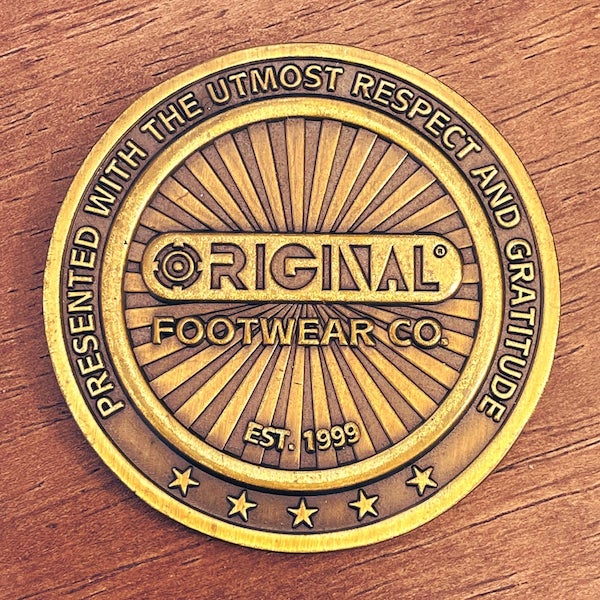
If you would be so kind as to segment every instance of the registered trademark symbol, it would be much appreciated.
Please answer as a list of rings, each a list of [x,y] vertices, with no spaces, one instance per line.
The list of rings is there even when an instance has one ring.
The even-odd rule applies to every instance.
[[[434,255],[439,258],[440,258],[444,257],[447,253],[447,248],[443,244],[439,244],[434,247]]]

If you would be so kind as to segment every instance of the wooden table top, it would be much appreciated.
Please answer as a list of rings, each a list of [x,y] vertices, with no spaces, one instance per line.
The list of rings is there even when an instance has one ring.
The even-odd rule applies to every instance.
[[[146,1],[3,2],[0,44],[0,145],[1,260],[0,545],[0,598],[477,598],[600,598],[600,427],[598,349],[600,338],[600,232],[598,204],[598,7],[589,1],[532,2],[370,1],[298,2]],[[85,440],[67,408],[54,377],[43,332],[42,285],[46,252],[57,212],[72,179],[89,150],[114,119],[141,93],[187,68],[238,48],[295,41],[339,42],[377,51],[415,66],[445,82],[476,106],[510,142],[532,176],[548,216],[557,248],[562,284],[562,318],[554,368],[541,401],[518,441],[491,476],[451,510],[411,533],[370,547],[318,555],[284,555],[237,547],[196,533],[154,511],[131,492],[108,470]]]

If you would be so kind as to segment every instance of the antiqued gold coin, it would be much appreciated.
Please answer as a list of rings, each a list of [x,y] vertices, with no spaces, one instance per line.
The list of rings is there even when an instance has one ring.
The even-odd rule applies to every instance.
[[[376,54],[344,46],[297,44],[245,50],[217,59],[178,76],[145,94],[112,125],[81,166],[60,212],[49,254],[45,285],[46,331],[58,380],[77,422],[102,459],[133,491],[157,509],[188,526],[229,541],[265,549],[298,552],[328,550],[369,544],[411,530],[451,507],[479,483],[503,457],[531,414],[550,371],[558,324],[559,288],[555,252],[543,209],[523,166],[495,129],[460,96],[416,69]]]

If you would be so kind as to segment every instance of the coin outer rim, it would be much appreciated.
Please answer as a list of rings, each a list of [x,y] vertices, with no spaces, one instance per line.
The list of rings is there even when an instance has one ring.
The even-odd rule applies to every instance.
[[[558,265],[553,239],[541,202],[526,170],[509,144],[482,114],[458,94],[436,79],[404,63],[367,50],[333,44],[302,43],[265,46],[242,50],[211,60],[178,75],[149,90],[119,116],[90,151],[72,182],[60,210],[49,248],[44,279],[43,307],[45,327],[51,359],[60,388],[75,419],[87,440],[110,469],[137,495],[151,506],[183,524],[224,540],[260,549],[291,552],[315,552],[351,548],[392,538],[426,523],[450,508],[476,487],[499,463],[514,443],[537,404],[550,373],[558,332],[560,297]],[[539,248],[548,250],[540,252],[543,306],[538,348],[522,393],[506,422],[478,458],[442,489],[426,501],[388,519],[353,529],[332,533],[317,533],[304,536],[251,530],[203,514],[183,504],[159,488],[128,461],[118,448],[104,434],[84,402],[71,368],[62,334],[60,279],[62,257],[71,222],[86,186],[103,159],[123,134],[138,121],[140,115],[175,91],[215,72],[254,61],[308,56],[341,60],[382,70],[413,83],[440,100],[463,117],[491,148],[519,191]]]

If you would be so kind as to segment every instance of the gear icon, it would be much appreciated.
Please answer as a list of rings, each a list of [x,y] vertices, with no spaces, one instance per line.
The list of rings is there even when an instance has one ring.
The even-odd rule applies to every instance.
[[[153,271],[156,278],[164,287],[171,289],[186,289],[197,281],[201,273],[200,262],[201,264],[201,258],[194,248],[187,244],[176,241],[164,247],[158,252],[153,263]]]

